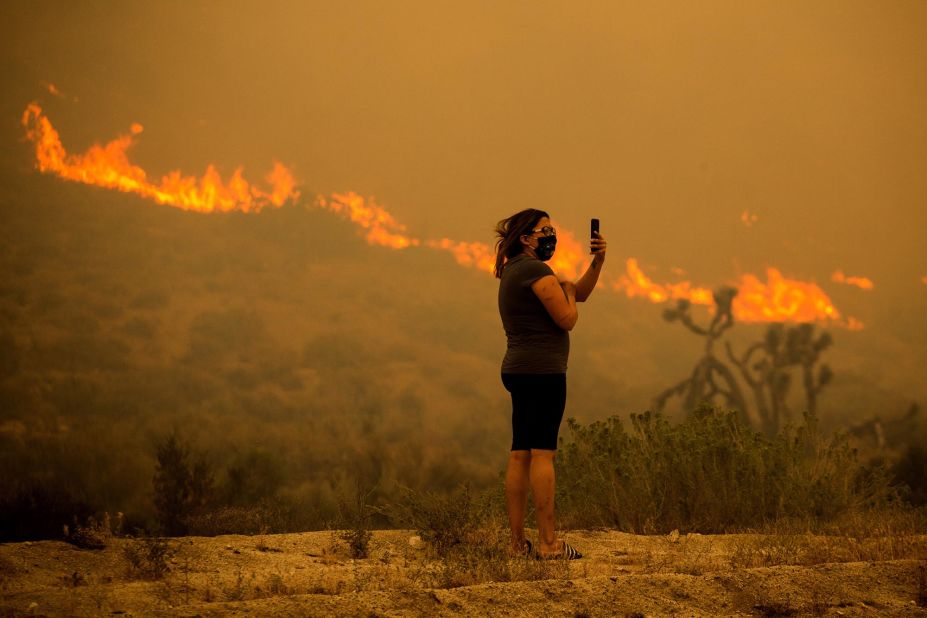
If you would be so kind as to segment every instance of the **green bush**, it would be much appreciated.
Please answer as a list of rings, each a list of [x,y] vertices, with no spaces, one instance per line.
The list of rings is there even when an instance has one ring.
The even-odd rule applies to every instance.
[[[745,426],[736,413],[702,405],[683,422],[674,425],[659,413],[632,414],[629,432],[616,416],[584,427],[570,418],[568,440],[562,439],[557,461],[558,507],[561,522],[572,527],[606,526],[639,533],[679,531],[719,532],[756,527],[783,517],[826,521],[846,511],[885,502],[890,495],[885,474],[860,466],[844,435],[821,436],[814,417],[806,414],[801,425],[770,438]]]

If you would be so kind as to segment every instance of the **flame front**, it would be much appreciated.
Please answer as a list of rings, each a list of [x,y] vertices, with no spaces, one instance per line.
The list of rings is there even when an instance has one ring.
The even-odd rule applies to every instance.
[[[869,279],[865,277],[851,276],[847,276],[840,270],[838,270],[833,273],[831,280],[835,282],[858,287],[859,288],[865,290],[872,290],[874,287],[874,283]]]
[[[645,274],[635,258],[628,258],[626,262],[626,273],[620,276],[613,286],[616,291],[624,292],[628,298],[643,297],[655,303],[660,303],[673,299],[686,299],[694,304],[703,305],[713,305],[712,291],[707,288],[693,286],[690,282],[686,281],[676,283],[660,284],[656,283]]]
[[[345,217],[354,223],[367,230],[366,239],[370,244],[391,247],[395,249],[401,249],[411,246],[418,246],[420,241],[405,234],[406,226],[400,223],[387,211],[375,203],[372,197],[368,200],[353,192],[341,194],[337,193],[328,198],[321,195],[317,197],[317,204],[323,208]]]
[[[256,212],[265,207],[278,207],[299,196],[291,171],[277,162],[266,178],[270,190],[256,188],[243,177],[241,168],[236,169],[228,181],[223,181],[215,166],[209,165],[202,179],[183,175],[178,171],[169,172],[158,184],[148,182],[146,171],[130,162],[127,152],[144,128],[138,123],[131,125],[130,132],[102,146],[95,145],[80,155],[67,154],[57,132],[37,104],[31,103],[21,117],[27,137],[35,146],[36,165],[40,171],[53,173],[64,179],[138,194],[164,204],[198,212],[233,211]],[[815,284],[787,278],[774,268],[768,268],[765,282],[750,274],[743,275],[732,286],[739,289],[732,306],[735,319],[745,322],[800,322],[825,321],[842,325],[850,329],[861,329],[863,324],[851,316],[844,320],[826,294]],[[369,244],[401,249],[422,245],[451,253],[458,264],[492,273],[496,254],[489,245],[481,242],[464,242],[446,238],[422,242],[408,234],[405,226],[371,198],[367,199],[353,192],[317,197],[316,205],[347,219],[362,229]],[[646,275],[635,258],[627,258],[625,271],[610,286],[630,298],[643,297],[656,304],[683,298],[697,305],[714,306],[712,289],[693,285],[690,281],[658,283]],[[569,230],[558,230],[558,244],[550,266],[561,276],[576,280],[588,266],[590,259],[583,246]],[[872,290],[872,281],[862,277],[847,277],[838,270],[832,280]],[[744,211],[742,221],[749,226],[756,222],[757,216]],[[680,269],[673,269],[679,277],[685,273]]]
[[[803,322],[822,321],[839,322],[841,315],[825,292],[816,284],[785,278],[777,268],[767,268],[766,282],[751,274],[742,275],[738,281],[729,284],[739,290],[731,305],[734,318],[743,322]],[[626,273],[620,276],[613,286],[616,291],[622,292],[630,298],[643,297],[654,303],[662,303],[670,300],[685,299],[694,304],[709,306],[713,305],[713,293],[709,288],[696,286],[687,281],[672,283],[656,283],[644,273],[636,259],[630,257],[626,263]],[[854,318],[848,318],[844,326],[853,329],[860,329],[864,325]]]
[[[786,278],[776,268],[767,268],[767,283],[759,280],[756,276],[749,274],[743,275],[737,287],[738,293],[733,302],[733,313],[737,320],[747,322],[810,322],[820,320],[835,321],[840,320],[841,316],[827,295],[815,284]]]
[[[474,267],[493,274],[495,266],[495,255],[489,244],[478,242],[469,242],[455,241],[448,238],[443,238],[439,240],[428,240],[427,247],[449,251],[453,255],[456,262],[463,266]]]
[[[200,212],[230,211],[257,212],[267,206],[280,207],[287,201],[298,197],[293,177],[289,169],[277,161],[265,179],[272,188],[268,191],[259,189],[244,178],[240,167],[236,169],[228,181],[224,182],[214,165],[209,165],[202,179],[183,175],[178,171],[169,172],[157,185],[148,181],[146,172],[142,168],[131,163],[127,154],[130,147],[135,143],[134,138],[144,130],[138,122],[131,125],[131,135],[122,135],[102,146],[96,144],[82,154],[67,154],[58,133],[36,102],[28,105],[22,117],[27,137],[35,146],[36,165],[40,171],[56,174],[64,179],[138,194],[162,204]]]

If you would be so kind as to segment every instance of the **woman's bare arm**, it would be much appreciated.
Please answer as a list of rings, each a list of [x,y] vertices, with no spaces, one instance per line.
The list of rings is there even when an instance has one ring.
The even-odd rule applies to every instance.
[[[543,304],[551,317],[558,326],[564,330],[572,330],[578,320],[578,314],[576,306],[576,286],[571,282],[561,282],[553,275],[547,275],[534,282],[531,287]]]

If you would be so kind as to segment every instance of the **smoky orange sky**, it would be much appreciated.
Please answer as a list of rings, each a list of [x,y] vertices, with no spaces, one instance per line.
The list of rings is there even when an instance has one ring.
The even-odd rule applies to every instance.
[[[319,193],[350,190],[375,197],[421,235],[483,240],[495,219],[524,206],[543,206],[572,229],[585,229],[588,216],[599,215],[616,254],[635,255],[659,267],[681,266],[707,281],[772,264],[801,276],[826,280],[835,268],[859,275],[905,278],[914,294],[927,271],[919,238],[925,226],[927,139],[927,5],[921,2],[457,2],[302,2],[4,3],[5,98],[25,92],[52,99],[62,132],[79,148],[142,122],[147,133],[135,156],[147,170],[199,170],[212,161],[229,172],[239,163],[257,173],[274,157],[291,165],[301,180]],[[62,98],[37,91],[41,81],[56,85]],[[748,229],[739,218],[745,209],[758,218]],[[8,102],[21,109],[28,100]]]
[[[920,2],[458,2],[308,2],[6,3],[3,8],[4,123],[10,133],[28,101],[39,100],[73,152],[107,140],[139,122],[146,130],[132,154],[135,162],[156,176],[177,168],[196,175],[212,163],[228,176],[239,165],[258,178],[276,160],[290,167],[307,195],[350,192],[373,197],[418,237],[490,242],[494,221],[524,206],[544,208],[565,228],[583,232],[591,215],[601,218],[616,275],[630,256],[658,281],[682,270],[694,283],[711,287],[773,266],[789,277],[822,285],[844,315],[859,316],[866,325],[924,333],[920,312],[897,319],[879,306],[925,306],[927,265],[924,254],[927,142],[927,4]],[[31,167],[20,139],[5,158]],[[874,282],[872,290],[844,285],[853,279]]]

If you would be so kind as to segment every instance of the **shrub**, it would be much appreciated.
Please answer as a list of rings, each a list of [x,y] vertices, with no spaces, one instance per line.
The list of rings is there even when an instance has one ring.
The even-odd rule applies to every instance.
[[[128,564],[127,575],[133,579],[146,579],[153,580],[162,579],[170,570],[169,561],[177,551],[165,539],[152,537],[142,537],[135,539],[128,539],[123,547],[122,553]]]
[[[395,526],[416,530],[424,541],[429,544],[439,556],[446,556],[453,547],[472,537],[489,520],[494,511],[489,493],[475,498],[468,484],[464,484],[448,494],[442,494],[426,491],[418,492],[408,488],[401,489],[399,499],[378,510],[384,513]]]
[[[803,424],[770,438],[747,427],[735,412],[703,405],[680,424],[672,424],[658,412],[632,415],[630,433],[616,416],[584,427],[570,418],[570,441],[562,440],[557,460],[558,500],[561,521],[573,526],[606,526],[639,533],[679,531],[719,532],[756,526],[783,517],[829,520],[844,511],[886,501],[890,495],[885,475],[870,470],[866,475],[843,434],[825,437],[818,432],[816,419],[806,413]]]

